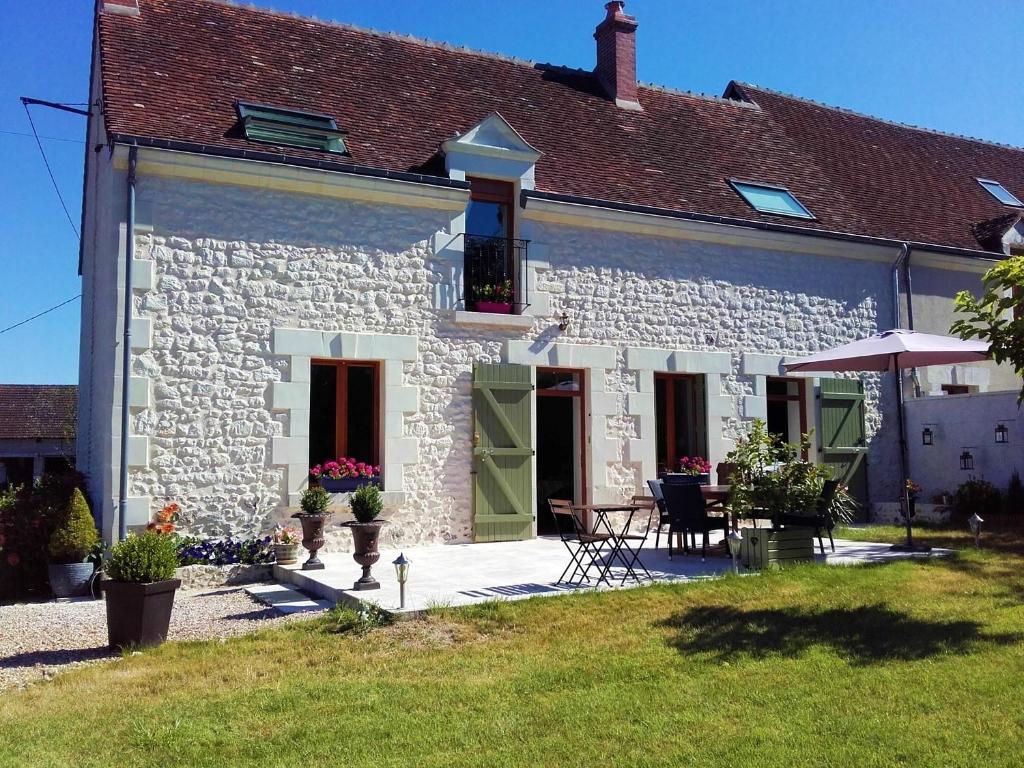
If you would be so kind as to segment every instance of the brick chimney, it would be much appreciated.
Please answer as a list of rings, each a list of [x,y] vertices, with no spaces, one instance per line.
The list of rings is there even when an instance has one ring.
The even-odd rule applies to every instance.
[[[624,11],[624,0],[613,0],[605,5],[607,13],[605,18],[597,27],[594,34],[597,44],[597,64],[595,71],[601,84],[610,98],[621,108],[637,110],[642,109],[637,99],[635,34],[638,24],[634,17],[627,15]]]

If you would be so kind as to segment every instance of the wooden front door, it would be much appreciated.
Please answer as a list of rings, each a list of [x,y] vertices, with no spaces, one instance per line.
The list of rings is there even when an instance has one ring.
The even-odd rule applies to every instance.
[[[862,382],[856,379],[826,379],[820,380],[820,432],[823,463],[831,468],[833,478],[848,486],[851,494],[861,505],[861,514],[866,519],[868,501],[865,428],[864,415],[864,394]]]
[[[533,537],[532,417],[533,388],[530,366],[507,364],[475,364],[473,375],[473,465],[474,537],[477,542],[488,542],[526,539]]]

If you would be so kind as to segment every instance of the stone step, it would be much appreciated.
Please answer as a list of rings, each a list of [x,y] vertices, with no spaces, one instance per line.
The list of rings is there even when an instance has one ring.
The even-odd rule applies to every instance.
[[[265,584],[246,587],[244,591],[258,601],[273,608],[283,614],[292,614],[327,610],[333,606],[329,600],[313,599],[298,591],[282,584]]]

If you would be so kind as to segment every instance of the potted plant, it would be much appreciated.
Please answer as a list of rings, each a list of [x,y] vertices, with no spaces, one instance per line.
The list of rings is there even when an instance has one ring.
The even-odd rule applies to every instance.
[[[376,466],[345,457],[340,457],[336,460],[325,462],[312,467],[309,474],[313,481],[327,491],[332,493],[353,491],[362,486],[379,481],[380,467]]]
[[[51,535],[48,546],[49,552],[48,572],[50,585],[54,595],[59,598],[73,597],[87,594],[95,568],[93,563],[89,558],[99,539],[93,518],[84,495],[79,488],[75,488],[64,516]]]
[[[291,526],[283,526],[277,525],[272,536],[272,541],[276,563],[280,565],[290,565],[297,562],[299,545],[301,540],[295,528]]]
[[[386,521],[378,519],[383,509],[383,503],[379,487],[375,485],[367,485],[360,488],[350,496],[349,504],[355,520],[344,524],[352,530],[354,545],[353,559],[362,567],[362,575],[353,586],[353,590],[364,590],[379,589],[380,585],[371,575],[371,568],[380,558],[378,546],[380,529]]]
[[[158,645],[166,639],[176,590],[180,587],[181,581],[173,577],[177,566],[177,542],[174,536],[151,529],[141,534],[131,534],[112,548],[109,560],[105,563],[106,578],[102,584],[105,597],[109,644],[115,648],[146,647]]]
[[[511,280],[507,279],[493,284],[485,284],[475,287],[474,291],[475,297],[475,311],[488,313],[511,314],[514,300],[514,292]]]
[[[324,569],[324,565],[317,556],[318,551],[325,545],[324,528],[326,519],[332,514],[328,509],[331,499],[329,493],[322,487],[318,485],[309,486],[303,493],[300,502],[301,511],[291,516],[300,520],[303,536],[301,544],[310,552],[308,559],[302,565],[302,570],[311,570]]]

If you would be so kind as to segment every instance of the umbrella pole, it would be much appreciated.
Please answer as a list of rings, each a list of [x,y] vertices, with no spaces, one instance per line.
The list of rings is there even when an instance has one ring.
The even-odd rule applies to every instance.
[[[899,430],[900,465],[901,469],[900,506],[905,519],[906,527],[906,540],[904,547],[911,551],[915,549],[912,534],[912,527],[906,483],[908,476],[908,464],[904,400],[904,396],[902,384],[902,370],[899,366],[899,353],[893,355],[893,369],[897,392],[897,407]]]

